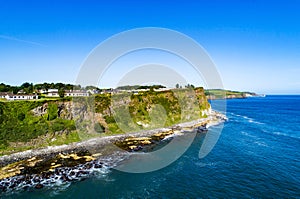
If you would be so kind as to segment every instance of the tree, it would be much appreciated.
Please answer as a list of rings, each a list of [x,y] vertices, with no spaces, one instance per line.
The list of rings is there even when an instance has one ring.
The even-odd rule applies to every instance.
[[[12,88],[13,94],[17,94],[19,90],[22,90],[20,88],[15,86],[15,87]]]
[[[21,89],[27,88],[31,86],[31,84],[27,82],[26,82],[21,85]]]
[[[177,89],[181,86],[177,83],[176,86]]]
[[[65,94],[65,90],[61,88],[61,89],[58,90],[58,93],[61,98],[64,98]]]
[[[192,84],[188,84],[184,87],[186,88],[190,88],[194,89],[196,87]]]
[[[34,90],[33,83],[30,83],[26,82],[21,85],[19,90],[23,90],[26,94],[30,94],[33,93]]]
[[[74,85],[73,88],[73,90],[80,90],[81,89],[81,85]]]

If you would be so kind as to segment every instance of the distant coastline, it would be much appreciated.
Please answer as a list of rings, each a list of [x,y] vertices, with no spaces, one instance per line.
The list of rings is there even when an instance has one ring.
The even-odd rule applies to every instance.
[[[252,97],[265,97],[265,95],[263,94],[259,94],[252,92],[235,91],[220,89],[207,89],[206,91],[205,89],[205,94],[208,100],[225,99],[242,99]]]

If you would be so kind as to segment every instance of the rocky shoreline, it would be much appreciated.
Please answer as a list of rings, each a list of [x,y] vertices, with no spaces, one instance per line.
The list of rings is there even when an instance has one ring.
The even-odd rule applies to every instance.
[[[95,170],[100,172],[105,168],[113,167],[116,163],[116,161],[120,161],[125,158],[132,151],[139,151],[156,144],[166,137],[197,129],[200,132],[204,132],[210,126],[223,122],[228,119],[222,114],[212,111],[208,117],[185,123],[175,125],[170,127],[143,131],[134,133],[95,138],[88,140],[72,144],[25,151],[0,157],[0,193],[16,189],[18,190],[33,187],[38,189],[54,183],[66,183],[75,180],[79,180],[92,174]]]

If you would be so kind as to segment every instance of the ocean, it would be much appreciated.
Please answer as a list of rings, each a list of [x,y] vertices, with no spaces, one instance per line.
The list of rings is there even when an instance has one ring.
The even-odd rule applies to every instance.
[[[199,159],[199,150],[205,137],[217,130],[218,126],[210,127],[207,134],[198,133],[188,150],[178,159],[167,167],[153,172],[136,174],[122,172],[112,168],[106,168],[92,177],[84,180],[62,185],[58,187],[27,191],[7,195],[6,198],[95,198],[300,198],[300,96],[267,96],[263,98],[231,99],[227,101],[227,108],[226,115],[229,119],[224,125],[222,132],[215,146],[209,154],[203,158]],[[120,163],[127,164],[128,160]]]

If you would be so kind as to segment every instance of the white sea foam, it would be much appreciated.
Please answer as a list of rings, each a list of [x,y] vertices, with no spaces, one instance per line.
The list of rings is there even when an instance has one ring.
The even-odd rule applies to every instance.
[[[241,131],[241,134],[245,135],[245,136],[253,138],[257,138],[257,136],[252,135],[244,131]]]
[[[252,119],[249,119],[249,122],[252,123],[263,125],[266,123],[259,122]]]
[[[257,121],[253,118],[243,115],[236,114],[234,113],[229,113],[235,117],[240,118],[246,119],[244,120],[248,121],[246,122],[253,123],[261,125],[264,125],[265,123],[258,121]]]
[[[261,141],[256,141],[253,143],[259,146],[268,147],[268,146],[265,142]]]
[[[213,167],[219,164],[218,162],[205,162],[207,163],[203,162],[196,162],[195,164],[200,167]]]
[[[289,137],[291,138],[300,139],[300,137],[294,136],[295,135],[290,135],[285,133],[279,132],[272,132],[272,134],[280,136]]]

